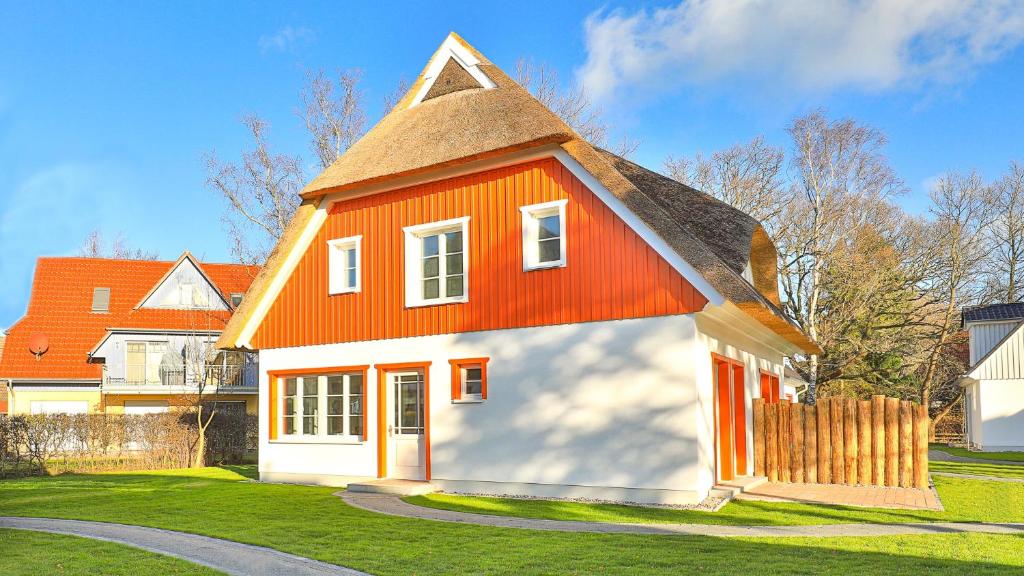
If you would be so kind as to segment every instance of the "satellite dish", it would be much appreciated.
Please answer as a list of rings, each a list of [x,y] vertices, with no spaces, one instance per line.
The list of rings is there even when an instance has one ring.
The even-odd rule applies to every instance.
[[[48,339],[46,335],[42,333],[35,333],[29,336],[29,351],[36,356],[37,361],[48,349]]]

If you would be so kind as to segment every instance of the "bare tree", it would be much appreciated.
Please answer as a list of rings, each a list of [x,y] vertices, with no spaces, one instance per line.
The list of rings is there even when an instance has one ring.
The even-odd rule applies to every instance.
[[[994,220],[989,230],[992,247],[990,261],[987,265],[990,275],[988,292],[986,300],[996,302],[1017,302],[1024,296],[1024,166],[1015,162],[1010,165],[1009,172],[996,182],[991,196]]]
[[[713,195],[719,199],[749,214],[767,226],[778,226],[781,214],[788,203],[788,194],[783,177],[784,153],[782,149],[765,144],[763,138],[759,136],[748,143],[736,145],[708,156],[698,153],[693,159],[669,157],[664,163],[670,177],[689,186]]]
[[[118,233],[108,247],[100,230],[93,230],[87,237],[80,248],[79,255],[84,257],[95,258],[107,258],[137,260],[158,260],[158,252],[128,247],[123,235]]]
[[[583,87],[577,84],[573,84],[563,89],[560,83],[557,71],[545,64],[538,65],[529,60],[521,58],[516,63],[515,80],[532,94],[538,101],[551,110],[571,127],[585,140],[596,146],[604,148],[609,147],[608,128],[600,108],[595,107]],[[612,147],[612,152],[627,158],[634,153],[639,144],[636,140],[626,137]]]
[[[254,138],[254,149],[243,153],[240,163],[221,162],[212,151],[205,157],[207,168],[207,185],[221,194],[229,203],[224,218],[233,242],[233,252],[240,261],[251,264],[261,265],[284,230],[298,204],[298,194],[304,182],[300,157],[272,153],[266,140],[267,124],[257,116],[251,115],[243,118],[243,122]]]
[[[307,74],[307,83],[301,92],[302,108],[297,112],[303,120],[311,138],[311,145],[320,162],[322,168],[327,168],[363,134],[366,117],[363,108],[363,95],[359,87],[361,72],[356,70],[338,72],[337,86],[327,78],[323,71]]]
[[[393,91],[385,95],[383,105],[383,115],[387,115],[398,103],[410,89],[409,83],[404,76],[400,78],[398,83]]]
[[[850,119],[831,120],[820,110],[795,119],[787,128],[794,147],[791,162],[795,192],[790,226],[776,240],[782,256],[782,284],[788,310],[815,342],[819,339],[824,279],[830,257],[853,230],[863,223],[870,213],[870,208],[903,191],[903,185],[881,152],[888,140],[880,131]],[[809,382],[806,400],[813,404],[818,376],[818,356],[810,354],[802,368]]]

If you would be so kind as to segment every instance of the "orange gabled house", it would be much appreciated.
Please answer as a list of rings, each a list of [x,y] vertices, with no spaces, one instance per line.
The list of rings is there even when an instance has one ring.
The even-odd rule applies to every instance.
[[[757,221],[707,195],[591,145],[465,41],[451,33],[405,96],[375,127],[303,190],[301,206],[269,261],[220,338],[218,347],[260,352],[260,475],[263,480],[341,484],[387,477],[426,481],[448,491],[675,503],[700,501],[717,481],[751,473],[751,399],[767,394],[778,399],[784,357],[817,348],[779,309],[776,250]]]
[[[257,363],[255,355],[235,352],[218,352],[213,346],[259,270],[255,267],[232,264],[201,263],[187,252],[176,261],[155,261],[67,257],[38,258],[27,313],[9,329],[0,362],[0,384],[7,393],[9,414],[72,413],[149,413],[173,410],[187,394],[194,398],[197,390],[227,410],[257,412]]]

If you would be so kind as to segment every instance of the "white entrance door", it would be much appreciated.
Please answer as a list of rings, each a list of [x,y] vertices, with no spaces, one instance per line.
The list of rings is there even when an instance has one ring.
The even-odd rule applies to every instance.
[[[388,477],[415,480],[425,480],[424,393],[424,376],[422,371],[410,371],[389,373],[387,421]]]

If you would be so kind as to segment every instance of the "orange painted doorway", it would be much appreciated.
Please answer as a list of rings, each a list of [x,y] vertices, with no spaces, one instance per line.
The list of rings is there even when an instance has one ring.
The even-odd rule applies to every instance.
[[[744,374],[745,368],[743,364],[716,354],[712,358],[714,371],[716,402],[716,442],[718,453],[718,479],[722,481],[732,480],[738,475],[747,475],[746,412]]]

